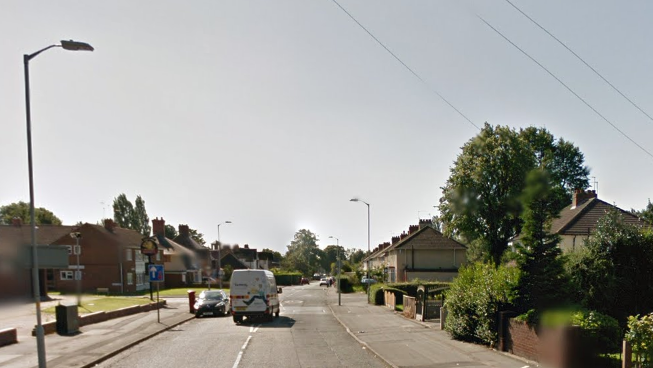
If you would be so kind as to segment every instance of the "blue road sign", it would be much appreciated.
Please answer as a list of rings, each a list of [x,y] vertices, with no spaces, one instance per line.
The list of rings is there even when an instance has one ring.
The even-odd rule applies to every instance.
[[[164,280],[164,266],[162,265],[150,264],[148,267],[149,281],[152,282],[163,282]]]

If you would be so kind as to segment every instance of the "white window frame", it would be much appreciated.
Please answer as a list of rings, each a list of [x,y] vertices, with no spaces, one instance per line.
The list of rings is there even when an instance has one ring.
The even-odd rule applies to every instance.
[[[69,270],[64,270],[60,271],[60,279],[63,281],[73,281],[74,279],[74,272]]]
[[[133,285],[134,280],[133,279],[133,273],[129,272],[127,274],[127,285]]]
[[[132,249],[129,249],[129,248],[125,250],[126,261],[132,261],[133,259],[132,253]]]
[[[156,261],[161,261],[161,253],[159,250],[156,254]]]
[[[137,273],[136,276],[136,283],[137,285],[141,285],[144,284],[144,274],[140,273]]]

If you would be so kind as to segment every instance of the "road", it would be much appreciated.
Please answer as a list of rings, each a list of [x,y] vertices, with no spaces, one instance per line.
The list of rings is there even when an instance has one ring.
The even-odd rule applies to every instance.
[[[280,317],[271,322],[245,322],[237,326],[230,317],[203,318],[192,320],[140,344],[102,363],[98,367],[111,368],[192,367],[230,368],[249,367],[385,367],[388,366],[353,339],[333,316],[327,304],[326,289],[315,284],[302,286],[284,287],[284,292],[280,295],[282,307]]]

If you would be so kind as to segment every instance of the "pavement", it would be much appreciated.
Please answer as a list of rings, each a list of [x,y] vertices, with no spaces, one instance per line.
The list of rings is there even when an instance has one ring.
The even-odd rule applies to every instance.
[[[383,306],[367,305],[365,294],[342,294],[341,305],[338,305],[338,296],[334,288],[328,288],[327,297],[329,306],[336,318],[353,337],[365,348],[370,350],[392,367],[519,367],[538,367],[537,363],[529,362],[511,355],[493,350],[486,347],[452,340],[447,333],[439,329],[439,321],[421,322],[410,320]],[[167,306],[159,310],[159,318],[156,311],[146,312],[81,327],[79,335],[63,336],[51,334],[45,336],[47,367],[85,368],[93,366],[141,342],[194,318],[189,312],[187,298],[166,298]],[[34,304],[29,303],[11,309],[11,314],[4,308],[0,314],[0,328],[17,327],[19,343],[0,347],[0,366],[6,368],[27,368],[38,367],[36,339],[30,335],[35,322]],[[62,300],[56,300],[48,303],[58,304]]]

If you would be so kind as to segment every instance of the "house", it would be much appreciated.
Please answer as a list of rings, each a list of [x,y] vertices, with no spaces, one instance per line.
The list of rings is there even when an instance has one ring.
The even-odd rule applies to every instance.
[[[459,267],[466,263],[466,246],[450,238],[446,237],[432,226],[431,220],[420,220],[418,225],[411,225],[408,232],[392,238],[392,242],[380,244],[363,262],[369,262],[370,268],[383,268],[386,280],[390,282],[408,282],[415,279],[434,281],[450,281],[457,276]]]
[[[597,196],[596,192],[593,190],[586,191],[582,190],[576,190],[573,195],[572,203],[566,207],[559,213],[559,217],[552,222],[550,232],[559,235],[561,240],[559,246],[565,251],[572,251],[583,245],[585,240],[596,230],[598,222],[608,211],[615,210],[619,211],[623,216],[625,222],[630,224],[643,226],[647,224],[631,213],[601,200]]]
[[[260,269],[259,264],[258,253],[256,249],[250,249],[248,244],[246,244],[242,247],[234,246],[231,250],[236,258],[241,262],[251,269]]]
[[[202,283],[204,278],[211,278],[217,271],[213,265],[211,254],[211,249],[197,242],[191,235],[189,226],[180,224],[178,228],[178,235],[173,240],[173,241],[191,251],[195,254],[196,264],[197,266],[195,271],[190,275],[191,279],[189,282],[194,283]]]
[[[31,240],[31,225],[22,223],[22,219],[14,218],[11,225],[0,225],[0,299],[17,298],[28,298],[33,296],[32,283],[32,270],[19,262],[26,254],[30,254]],[[56,239],[68,234],[76,227],[61,225],[49,225],[39,224],[36,228],[36,242],[39,246],[48,245]],[[42,297],[47,295],[47,290],[53,287],[53,270],[40,269],[39,274],[39,293]]]
[[[163,261],[165,273],[164,282],[164,286],[167,288],[183,287],[196,282],[201,282],[200,265],[197,253],[179,244],[173,240],[165,237],[165,219],[154,218],[152,222],[153,235],[156,239],[159,246],[163,251]]]
[[[69,247],[69,269],[53,270],[53,289],[65,292],[75,292],[77,285],[75,278],[75,271],[81,271],[81,292],[96,292],[100,290],[120,294],[140,291],[149,289],[149,281],[146,270],[148,258],[141,253],[141,246],[144,236],[137,231],[118,227],[112,219],[105,219],[103,225],[97,225],[86,223],[71,230],[82,234],[79,239],[80,251],[79,255],[74,254],[76,240],[68,233],[51,242],[52,245],[64,245]],[[163,252],[159,249],[151,261],[160,265],[163,261]]]

